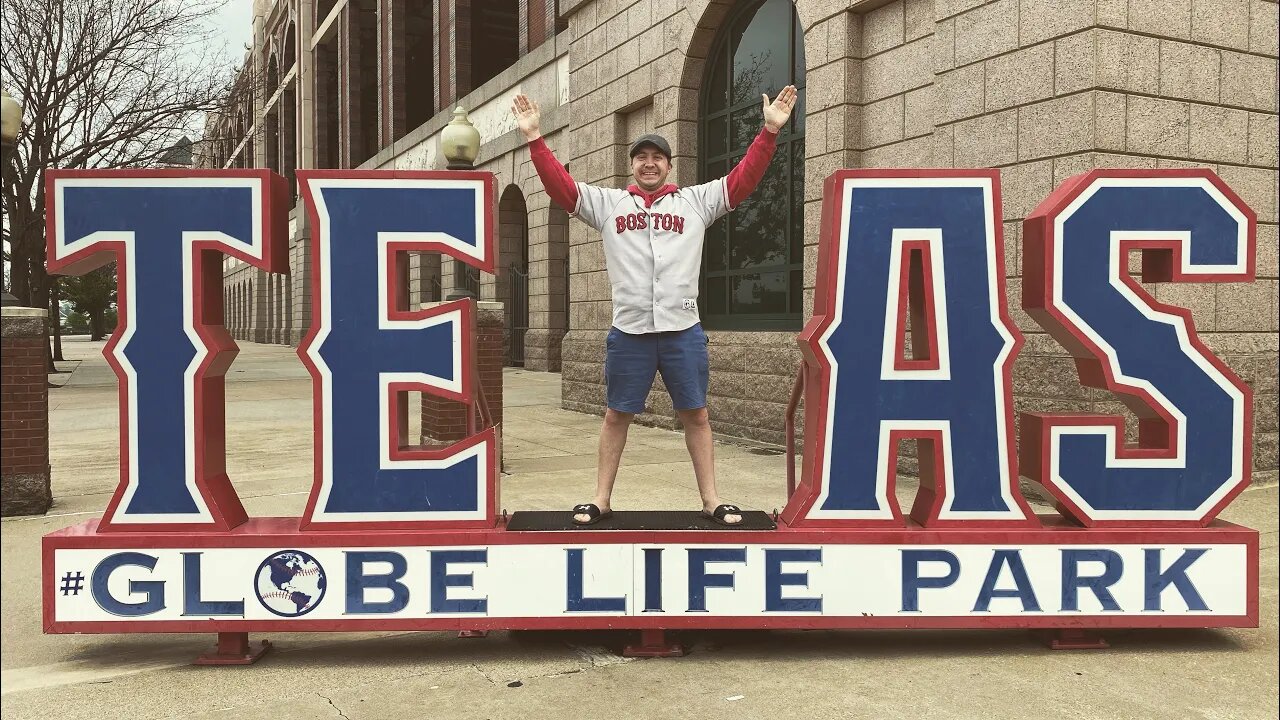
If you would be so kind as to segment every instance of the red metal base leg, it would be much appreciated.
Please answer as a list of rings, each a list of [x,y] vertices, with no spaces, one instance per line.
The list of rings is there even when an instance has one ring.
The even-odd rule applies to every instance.
[[[622,654],[626,657],[679,657],[686,655],[686,648],[681,644],[674,642],[669,642],[666,638],[665,631],[661,629],[645,629],[640,631],[640,644],[628,644],[624,649]]]
[[[489,634],[489,630],[463,630],[458,633],[458,638],[485,638]]]
[[[1087,629],[1070,629],[1065,628],[1045,630],[1041,634],[1041,638],[1051,649],[1061,650],[1109,649],[1110,645],[1097,630]]]
[[[273,647],[268,640],[262,640],[260,646],[255,649],[250,646],[247,632],[226,632],[218,634],[217,648],[215,652],[202,654],[193,663],[197,665],[247,665],[255,663]]]

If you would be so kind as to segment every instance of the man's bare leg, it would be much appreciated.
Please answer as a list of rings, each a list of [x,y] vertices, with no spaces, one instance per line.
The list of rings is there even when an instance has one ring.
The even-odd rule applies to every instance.
[[[611,511],[610,499],[628,433],[634,414],[616,411],[610,408],[606,412],[600,436],[597,469],[597,489],[593,501],[602,513]],[[580,513],[574,516],[576,521],[585,522],[591,520],[588,515]]]
[[[691,457],[705,513],[711,514],[721,502],[717,492],[715,478],[713,441],[707,408],[678,411],[684,430],[686,445]],[[742,521],[741,514],[729,513],[724,516],[725,523],[735,524]]]

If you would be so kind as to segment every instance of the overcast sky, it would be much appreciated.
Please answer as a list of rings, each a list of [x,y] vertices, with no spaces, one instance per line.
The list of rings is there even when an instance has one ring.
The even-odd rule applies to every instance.
[[[252,18],[253,0],[226,0],[225,4],[218,13],[215,19],[215,25],[223,35],[214,42],[225,41],[230,49],[234,51],[233,56],[239,60],[243,46],[252,42]]]

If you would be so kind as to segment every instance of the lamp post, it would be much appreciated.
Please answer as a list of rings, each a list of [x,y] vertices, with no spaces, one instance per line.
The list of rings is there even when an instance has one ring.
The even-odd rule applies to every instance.
[[[20,104],[5,91],[0,88],[0,171],[7,175],[20,130],[22,109]],[[6,307],[17,306],[21,304],[16,297],[5,291],[0,296],[0,304]]]
[[[478,154],[480,143],[480,133],[468,119],[466,111],[461,105],[454,110],[454,119],[442,130],[440,142],[442,151],[448,163],[447,170],[470,170],[474,168],[474,162]]]
[[[454,112],[454,118],[442,131],[440,139],[441,150],[447,161],[447,170],[474,170],[474,162],[478,155],[480,143],[480,133],[469,120],[465,109],[461,106],[457,106]],[[447,300],[476,297],[469,289],[465,288],[449,294]],[[464,266],[463,273],[471,272],[471,268]]]

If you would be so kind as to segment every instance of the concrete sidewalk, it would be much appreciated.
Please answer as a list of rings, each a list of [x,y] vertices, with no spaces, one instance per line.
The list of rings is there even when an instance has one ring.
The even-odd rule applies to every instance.
[[[47,516],[0,522],[2,549],[0,705],[4,718],[351,718],[507,718],[576,717],[751,718],[780,713],[803,718],[1025,718],[1049,714],[1077,718],[1277,718],[1277,488],[1248,489],[1222,517],[1261,530],[1261,629],[1251,630],[1114,631],[1109,652],[1052,652],[1019,631],[783,631],[686,634],[694,653],[682,659],[628,661],[614,654],[628,638],[625,633],[551,632],[494,633],[484,640],[460,640],[453,633],[269,634],[277,650],[253,668],[198,668],[189,661],[211,645],[212,635],[46,636],[41,633],[39,548],[41,535],[100,514],[118,481],[117,381],[101,356],[102,344],[71,337],[64,342],[70,373],[50,377],[51,443],[55,506]],[[245,343],[227,378],[228,471],[250,515],[300,515],[311,483],[311,380],[290,348]],[[558,374],[506,371],[502,504],[509,509],[564,509],[589,498],[593,488],[598,418],[560,410]],[[697,508],[696,486],[681,434],[634,426],[615,493],[615,509]],[[719,443],[716,462],[725,499],[768,512],[784,503],[785,464],[775,449]],[[909,507],[915,487],[904,483],[899,498]]]

